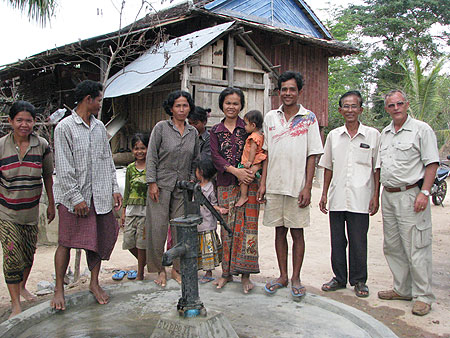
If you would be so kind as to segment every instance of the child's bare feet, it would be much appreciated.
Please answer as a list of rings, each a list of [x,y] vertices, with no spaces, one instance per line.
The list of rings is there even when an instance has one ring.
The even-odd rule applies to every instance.
[[[65,303],[64,292],[63,290],[59,291],[59,290],[55,288],[53,300],[52,298],[50,305],[53,309],[58,310],[65,310]]]
[[[158,273],[158,278],[155,280],[154,281],[156,284],[162,287],[165,287],[167,282],[167,278],[166,273],[165,271],[162,271]]]
[[[99,304],[107,304],[109,300],[109,297],[107,293],[97,284],[91,284],[89,287],[90,292],[93,294]]]
[[[10,319],[14,317],[22,312],[21,309],[20,303],[16,304],[12,303],[11,309],[11,313],[9,317],[7,318]]]
[[[181,284],[182,280],[181,282],[181,276],[173,267],[171,273],[171,278],[177,281],[178,284]]]
[[[20,296],[24,298],[27,301],[36,301],[37,299],[37,297],[33,294],[29,292],[26,288],[21,288],[20,291]]]
[[[235,205],[236,207],[240,207],[244,205],[248,200],[248,197],[241,196],[238,201],[237,201]]]
[[[248,276],[243,275],[241,279],[241,281],[243,288],[243,292],[246,294],[250,292],[254,287],[254,285],[251,281],[249,276],[247,275]]]
[[[216,285],[216,288],[219,289],[223,288],[227,283],[233,281],[233,277],[231,276],[225,277],[221,276],[217,281],[216,279],[213,283],[213,285]]]

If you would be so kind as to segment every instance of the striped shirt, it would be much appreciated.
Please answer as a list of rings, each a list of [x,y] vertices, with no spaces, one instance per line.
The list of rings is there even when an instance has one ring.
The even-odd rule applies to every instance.
[[[51,151],[48,143],[45,139],[34,134],[30,134],[30,144],[23,158],[20,158],[20,151],[18,147],[14,142],[13,133],[0,138],[0,219],[10,221],[14,223],[21,224],[34,225],[38,223],[39,213],[39,202],[43,188],[42,177],[46,177],[53,174],[53,160]]]
[[[73,212],[74,206],[84,201],[91,208],[91,198],[93,200],[97,214],[106,214],[112,210],[113,200],[113,193],[120,193],[116,177],[116,171],[105,127],[102,122],[91,115],[90,120],[90,125],[86,124],[79,115],[74,112],[72,114],[60,122],[55,129],[55,154],[56,176],[54,188],[55,203],[64,205],[69,211]]]

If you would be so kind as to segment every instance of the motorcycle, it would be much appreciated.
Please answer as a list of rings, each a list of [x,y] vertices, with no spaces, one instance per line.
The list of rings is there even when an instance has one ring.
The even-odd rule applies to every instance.
[[[439,167],[436,173],[436,176],[432,187],[430,193],[432,197],[432,201],[434,205],[442,205],[446,195],[447,191],[447,186],[446,179],[450,174],[450,166],[442,162],[441,162]],[[450,154],[446,159],[450,160]]]

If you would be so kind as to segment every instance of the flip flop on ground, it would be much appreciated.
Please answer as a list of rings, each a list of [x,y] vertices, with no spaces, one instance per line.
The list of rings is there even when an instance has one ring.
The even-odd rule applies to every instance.
[[[295,300],[296,299],[300,298],[304,296],[305,296],[306,292],[306,288],[302,285],[298,286],[300,287],[291,286],[291,293]]]
[[[327,283],[323,284],[321,290],[326,292],[331,291],[335,291],[337,290],[346,288],[346,285],[344,284],[339,283],[335,278],[333,278]]]
[[[200,278],[199,283],[201,284],[205,284],[209,282],[214,281],[215,279],[214,277],[204,276]]]
[[[124,277],[126,273],[126,271],[122,270],[118,270],[114,275],[113,273],[112,279],[118,281],[122,280]]]
[[[264,286],[264,290],[269,294],[274,294],[276,293],[278,289],[287,287],[287,283],[286,285],[284,285],[280,283],[275,280],[273,280],[269,282]]]
[[[137,275],[137,271],[133,270],[129,270],[127,273],[127,277],[129,280],[133,280],[136,279]]]
[[[359,297],[364,298],[369,296],[369,289],[365,283],[363,282],[357,282],[354,288],[355,293],[357,297]]]

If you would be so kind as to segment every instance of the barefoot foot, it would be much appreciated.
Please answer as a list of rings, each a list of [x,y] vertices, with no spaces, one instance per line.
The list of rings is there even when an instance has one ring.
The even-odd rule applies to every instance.
[[[108,303],[109,299],[109,295],[97,284],[95,284],[89,286],[89,291],[93,294],[96,299],[98,303],[103,305]]]
[[[14,317],[22,312],[20,304],[15,304],[17,305],[12,304],[11,311],[11,313],[9,317],[7,318],[10,319]]]
[[[181,282],[181,276],[173,267],[171,273],[171,278],[177,281],[178,284],[181,284],[182,280]]]
[[[20,291],[20,296],[26,300],[27,301],[36,301],[37,299],[37,297],[26,289],[27,288],[21,288]]]
[[[213,285],[216,285],[216,288],[219,289],[223,288],[227,283],[233,281],[233,277],[231,276],[225,277],[221,276],[217,281],[216,279],[213,283]]]
[[[242,276],[241,281],[244,293],[247,294],[254,288],[254,284],[251,281],[249,276]]]
[[[240,207],[244,205],[248,200],[248,197],[243,197],[241,196],[237,202],[236,201],[235,207]]]
[[[162,287],[165,287],[167,282],[167,279],[166,272],[164,271],[158,273],[158,278],[155,280],[154,281],[156,284]]]
[[[55,309],[56,310],[65,310],[65,304],[64,291],[59,291],[56,289],[55,288],[54,296],[50,303],[51,308]]]

